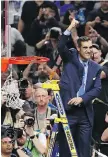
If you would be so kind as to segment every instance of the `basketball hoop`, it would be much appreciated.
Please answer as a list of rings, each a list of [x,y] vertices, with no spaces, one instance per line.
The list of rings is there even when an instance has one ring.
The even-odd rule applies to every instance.
[[[37,56],[25,56],[21,57],[8,57],[10,58],[6,57],[1,58],[1,70],[2,72],[6,72],[8,68],[8,65],[11,64],[21,64],[19,65],[24,64],[30,64],[30,62],[34,60],[36,63],[41,63],[50,61],[49,60],[49,58]]]
[[[9,63],[12,64],[28,64],[32,61],[34,61],[32,60],[36,61],[36,63],[48,62],[49,60],[49,58],[36,56],[25,56],[23,57],[12,57],[9,59]]]
[[[8,68],[9,62],[9,58],[5,57],[2,57],[1,60],[1,72],[6,72]]]

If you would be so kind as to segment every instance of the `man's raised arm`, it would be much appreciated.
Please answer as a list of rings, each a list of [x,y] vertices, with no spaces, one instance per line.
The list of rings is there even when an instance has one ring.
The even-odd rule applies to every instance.
[[[68,28],[67,28],[63,34],[60,38],[58,46],[58,50],[60,54],[63,61],[66,62],[70,61],[72,57],[72,54],[66,46],[67,40],[68,42],[68,37],[71,35],[72,31],[73,28],[76,27],[77,23],[78,25],[78,20],[77,22],[74,18],[71,23]]]

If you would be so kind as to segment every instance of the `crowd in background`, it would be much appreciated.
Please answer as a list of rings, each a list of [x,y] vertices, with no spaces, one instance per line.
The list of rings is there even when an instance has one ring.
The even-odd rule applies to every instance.
[[[108,135],[105,136],[103,134],[104,130],[108,134],[108,118],[107,120],[108,112],[108,1],[101,1],[103,2],[95,1],[43,1],[34,0],[32,1],[27,1],[23,2],[19,1],[9,1],[11,10],[13,6],[17,13],[13,15],[12,19],[8,23],[11,27],[11,56],[19,57],[20,56],[40,56],[49,58],[48,62],[38,64],[34,59],[27,65],[13,65],[11,70],[10,66],[7,71],[1,73],[2,100],[1,103],[1,118],[2,130],[1,149],[2,157],[15,157],[13,156],[19,157],[26,156],[35,157],[41,157],[47,153],[48,143],[48,138],[50,138],[52,124],[50,124],[50,120],[51,116],[56,117],[58,113],[54,99],[53,92],[51,89],[46,90],[42,88],[41,83],[47,82],[52,79],[55,80],[60,80],[61,75],[64,68],[67,63],[65,58],[61,57],[59,52],[58,45],[60,37],[70,24],[73,19],[76,19],[78,21],[78,25],[74,27],[72,31],[72,35],[68,38],[67,46],[69,49],[72,48],[78,49],[77,39],[82,36],[88,36],[91,40],[93,44],[92,49],[93,53],[91,57],[92,60],[100,65],[102,69],[101,77],[102,89],[100,96],[93,102],[94,112],[94,119],[93,138],[97,141],[108,141]],[[21,108],[14,107],[8,105],[7,98],[8,97],[3,87],[9,88],[5,86],[5,82],[11,73],[12,71],[12,81],[18,80],[17,88],[19,89],[20,97],[24,102]],[[2,49],[1,56],[4,57],[6,56],[6,49],[4,52],[5,45],[2,39]],[[2,35],[5,31],[5,28],[3,24],[4,18],[3,10],[2,17]],[[102,152],[108,154],[105,147],[102,147]],[[7,135],[8,133],[10,136],[9,138]],[[14,86],[9,86],[12,88]]]

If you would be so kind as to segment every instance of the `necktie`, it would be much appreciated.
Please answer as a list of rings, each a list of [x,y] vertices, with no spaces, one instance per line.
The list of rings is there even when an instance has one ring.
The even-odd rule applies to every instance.
[[[83,63],[84,69],[82,82],[81,88],[80,86],[77,96],[78,94],[78,97],[84,94],[85,92],[85,69],[87,65],[84,61]]]

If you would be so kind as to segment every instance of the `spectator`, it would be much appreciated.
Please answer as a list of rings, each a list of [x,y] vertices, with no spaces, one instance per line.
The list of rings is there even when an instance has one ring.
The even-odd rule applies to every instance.
[[[97,44],[93,44],[93,60],[97,63],[101,65],[101,69],[102,71],[100,75],[101,79],[102,89],[100,95],[95,99],[93,103],[94,111],[94,121],[93,134],[93,138],[97,141],[99,141],[101,137],[101,135],[103,131],[106,127],[106,123],[105,123],[104,119],[106,112],[106,105],[108,102],[108,62],[103,60],[102,56],[101,58],[102,53],[98,45]],[[101,111],[101,115],[100,113]]]
[[[20,80],[19,84],[20,98],[27,101],[24,102],[24,105],[22,106],[24,111],[26,111],[24,112],[30,111],[34,113],[35,108],[36,106],[34,100],[34,96],[33,98],[34,94],[34,91],[32,83],[28,80],[26,79],[22,79],[24,80]]]
[[[17,127],[20,128],[24,129],[23,132],[22,136],[17,138],[17,142],[16,149],[18,154],[21,150],[25,153],[30,157],[35,156],[39,157],[43,154],[46,153],[46,138],[44,134],[42,134],[44,135],[40,134],[39,134],[38,138],[36,135],[37,135],[34,130],[34,117],[33,113],[29,112],[25,113],[23,113],[25,114],[20,117],[23,118],[19,120],[18,125]],[[43,138],[42,140],[41,136],[42,135]]]
[[[38,17],[40,13],[39,12],[40,8],[47,4],[48,3],[54,6],[55,7],[56,17],[58,21],[59,19],[59,15],[57,9],[57,8],[53,2],[48,2],[41,0],[43,1],[34,0],[32,1],[26,1],[23,6],[22,11],[21,18],[18,25],[18,30],[22,33],[26,43],[27,40],[26,40],[30,30],[32,22],[34,21],[34,19]]]
[[[18,42],[17,40],[13,46],[13,50],[14,49],[12,53],[12,55],[17,57],[26,56],[26,45],[24,41],[18,40]],[[21,74],[22,76],[22,73],[26,67],[26,65],[21,65],[17,64],[19,65],[15,64],[17,65],[13,65],[13,67],[17,72],[19,78],[22,78]]]
[[[108,41],[108,35],[107,37],[108,27],[108,1],[101,1],[101,7],[99,9],[91,11],[88,16],[87,21],[88,21],[86,27],[91,26],[95,29],[96,29],[97,32],[104,38]],[[88,30],[86,30],[86,35],[88,34]]]
[[[13,48],[15,43],[17,42],[15,41],[21,40],[19,41],[24,41],[23,37],[22,36],[18,30],[12,27],[11,28],[11,51],[13,51],[15,49]]]
[[[35,84],[39,82],[43,83],[44,82],[48,80],[49,78],[50,80],[50,76],[54,79],[59,79],[59,78],[58,74],[54,71],[46,64],[41,64],[37,67],[33,70],[35,71],[30,71],[32,66],[37,64],[34,63],[36,62],[34,61],[30,63],[27,67],[23,73],[23,77],[26,78],[31,78],[33,84]]]
[[[13,143],[12,139],[9,137],[4,137],[6,136],[3,137],[2,135],[1,140],[1,157],[19,157],[17,156],[16,155],[12,153],[13,147],[14,146]]]
[[[17,57],[20,56],[26,56],[26,45],[24,41],[18,40],[17,40],[13,46],[13,55]]]
[[[52,109],[53,108],[48,107],[49,99],[48,93],[47,90],[46,90],[42,88],[37,88],[35,92],[35,98],[37,106],[36,110],[35,111],[35,122],[34,129],[37,130],[43,130],[45,129],[46,131],[46,119],[50,119],[50,116],[54,114],[56,114],[56,110]]]
[[[108,126],[104,131],[101,137],[101,140],[105,142],[108,142]],[[108,113],[107,111],[105,118],[106,123],[108,123]]]
[[[92,10],[94,3],[95,2],[87,1],[74,1],[73,3],[73,7],[67,10],[64,16],[63,23],[64,24],[69,25],[71,22],[73,18],[74,18],[79,21],[79,25],[77,29],[79,36],[83,36],[85,33],[85,27],[87,16],[90,10]]]
[[[97,63],[101,65],[102,72],[101,73],[100,78],[101,76],[102,88],[101,93],[99,97],[99,100],[100,98],[103,102],[108,103],[108,61],[106,60],[105,62],[104,59],[101,57],[102,53],[98,45],[94,44],[93,45],[93,60]]]
[[[43,1],[37,2],[39,1],[32,0],[34,1],[26,1],[23,6],[22,10],[21,19],[19,20],[18,27],[19,32],[21,32],[24,38],[24,39],[26,43],[26,39],[30,29],[31,25],[33,21],[38,15],[39,13],[39,9],[42,4],[43,4]]]
[[[94,30],[91,26],[89,31],[88,38],[89,36],[93,43],[94,43],[98,44],[102,52],[102,56],[104,59],[108,51],[108,42],[95,30]]]
[[[51,4],[47,4],[44,6],[44,10],[43,8],[41,15],[37,20],[36,18],[32,24],[30,32],[28,38],[28,42],[27,40],[28,45],[32,46],[36,47],[35,46],[39,41],[43,39],[49,30],[51,28],[55,26],[59,27],[57,26],[59,26],[58,22],[55,18],[56,13],[55,11],[55,7]]]
[[[50,46],[51,47],[51,51],[49,53],[48,51],[48,56],[45,56],[51,59],[50,60],[48,63],[48,65],[56,71],[60,71],[59,72],[60,75],[62,64],[62,60],[59,54],[58,47],[57,49],[59,38],[62,33],[61,29],[57,27],[52,27],[48,33],[47,34],[45,38],[46,39],[41,40],[40,42],[36,44],[36,49],[37,47],[38,52],[41,51],[40,54],[40,55],[44,56],[45,54],[45,46],[48,47]],[[43,54],[42,52],[41,50],[43,50]],[[46,50],[47,52],[47,49]]]

